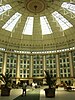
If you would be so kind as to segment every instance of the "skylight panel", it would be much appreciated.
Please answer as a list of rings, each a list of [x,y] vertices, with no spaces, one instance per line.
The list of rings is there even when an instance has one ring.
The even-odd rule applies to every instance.
[[[9,4],[4,5],[6,6],[1,6],[0,9],[0,15],[4,13],[12,8]]]
[[[56,11],[52,13],[52,15],[56,20],[58,22],[62,29],[63,30],[70,29],[68,28],[73,27],[73,25],[69,22],[67,21],[69,20],[67,20],[60,14]]]
[[[8,31],[12,32],[12,31],[19,20],[22,15],[21,14],[17,12],[17,13],[14,14],[6,23],[2,28]]]
[[[40,16],[41,27],[42,31],[42,35],[51,34],[52,32],[51,28],[47,20],[46,16],[42,16],[41,18]]]
[[[27,17],[27,20],[26,20],[24,28],[22,34],[28,35],[32,35],[33,31],[33,22],[34,18],[32,17]]]
[[[71,12],[75,14],[75,4],[66,2],[64,2],[61,6],[61,7],[66,9]]]

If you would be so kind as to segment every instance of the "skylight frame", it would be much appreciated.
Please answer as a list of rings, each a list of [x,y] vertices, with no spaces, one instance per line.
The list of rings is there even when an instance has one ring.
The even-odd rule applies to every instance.
[[[5,4],[7,5],[0,6],[0,15],[1,15],[6,12],[12,8],[9,4]]]
[[[32,35],[33,33],[33,25],[34,17],[27,17],[27,19],[25,23],[24,28],[22,34],[27,35]]]
[[[23,14],[21,14],[17,12],[4,24],[5,25],[1,28],[6,30],[12,32],[18,22],[22,15]]]
[[[60,14],[56,11],[52,13],[52,15],[58,23],[62,29],[63,31],[68,29],[74,26],[66,19]]]
[[[42,32],[42,35],[45,35],[53,33],[51,28],[46,17],[47,16],[41,16],[40,19],[41,28]]]
[[[61,6],[63,8],[64,8],[69,11],[75,14],[75,4],[66,2],[63,2]]]

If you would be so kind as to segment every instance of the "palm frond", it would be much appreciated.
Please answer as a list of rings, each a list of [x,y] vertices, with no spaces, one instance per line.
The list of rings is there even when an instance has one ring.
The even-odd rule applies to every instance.
[[[5,73],[5,76],[4,74],[0,74],[1,77],[0,78],[5,84],[5,86],[7,86],[9,82],[10,84],[11,82],[11,77],[10,73]]]
[[[45,70],[46,75],[45,79],[46,77],[46,82],[49,87],[50,88],[54,86],[56,81],[57,80],[54,80],[52,76],[51,77],[51,73],[50,75],[49,72]]]
[[[0,76],[0,80],[4,82],[5,84],[5,80],[1,77]]]

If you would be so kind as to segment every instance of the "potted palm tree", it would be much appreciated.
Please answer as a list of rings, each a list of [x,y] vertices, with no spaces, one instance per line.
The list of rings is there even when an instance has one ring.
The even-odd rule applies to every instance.
[[[54,79],[53,78],[51,74],[50,75],[48,71],[45,71],[46,77],[45,75],[47,86],[48,84],[48,88],[43,89],[45,90],[45,96],[50,98],[55,97],[55,84],[56,80]]]
[[[5,84],[1,85],[1,96],[9,96],[10,95],[11,85],[11,77],[10,73],[5,73],[5,76],[4,74],[0,74],[0,80]]]

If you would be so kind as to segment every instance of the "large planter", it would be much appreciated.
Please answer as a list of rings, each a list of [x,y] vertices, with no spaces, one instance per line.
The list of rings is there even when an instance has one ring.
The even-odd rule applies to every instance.
[[[9,96],[10,94],[10,92],[11,88],[3,87],[1,87],[1,96]]]
[[[49,98],[55,97],[55,88],[49,88],[51,89],[47,88],[43,90],[45,90],[45,96]]]

